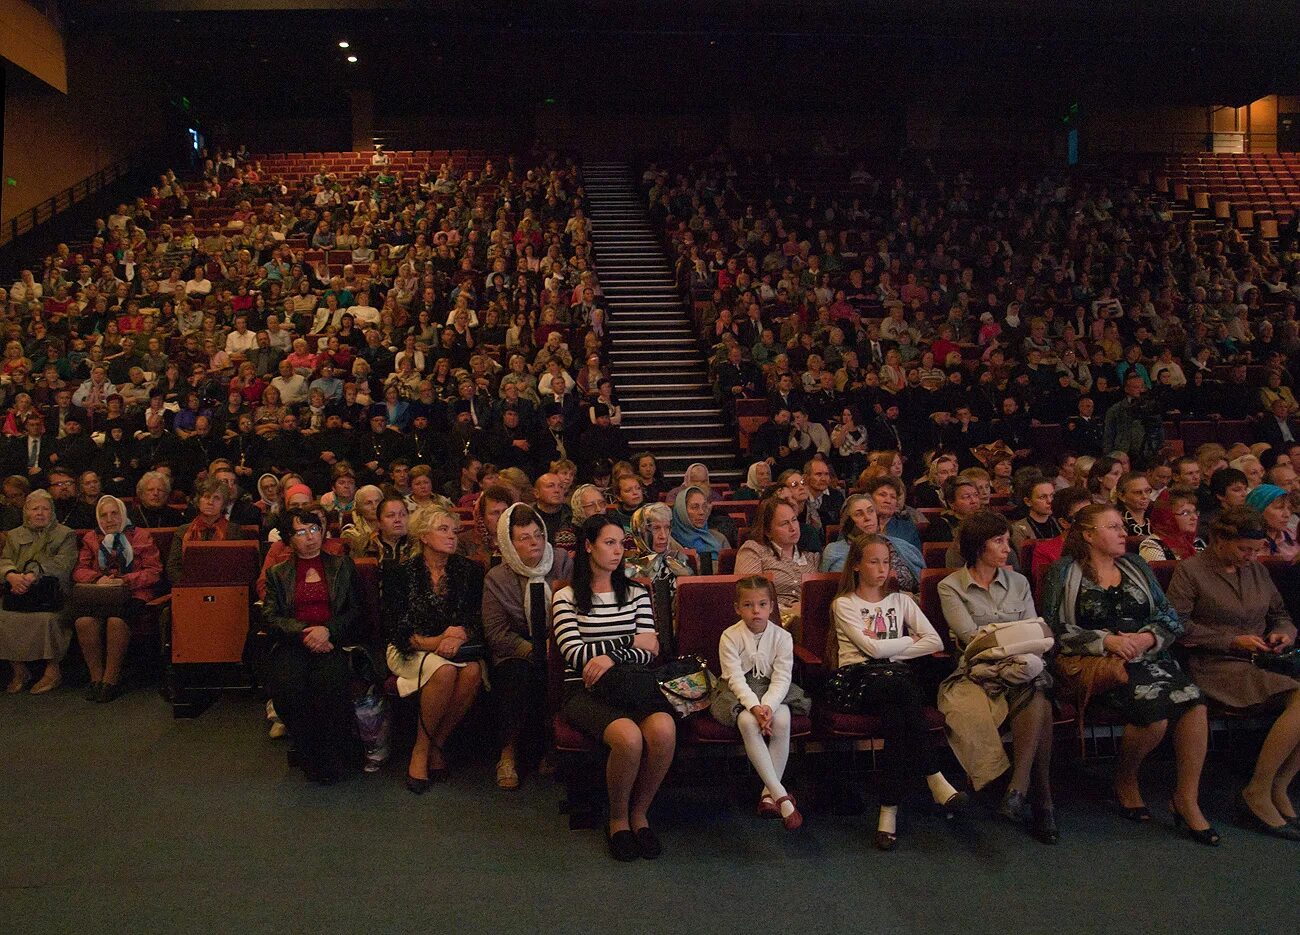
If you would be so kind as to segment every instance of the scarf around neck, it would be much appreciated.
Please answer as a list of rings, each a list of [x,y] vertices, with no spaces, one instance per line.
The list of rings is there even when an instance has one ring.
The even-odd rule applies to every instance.
[[[535,566],[525,565],[510,539],[510,519],[514,511],[525,504],[515,503],[504,511],[497,524],[496,538],[503,563],[513,571],[520,580],[522,591],[522,601],[528,623],[534,661],[539,662],[545,658],[548,609],[552,598],[552,591],[547,579],[554,561],[554,548],[550,542],[546,543],[541,558]]]
[[[97,555],[98,566],[103,572],[124,574],[132,570],[134,558],[134,551],[127,534],[135,528],[128,518],[125,504],[119,499],[111,495],[103,495],[96,505],[96,520],[102,536]],[[100,508],[107,503],[116,503],[124,524],[122,529],[115,533],[106,533],[99,518]]]

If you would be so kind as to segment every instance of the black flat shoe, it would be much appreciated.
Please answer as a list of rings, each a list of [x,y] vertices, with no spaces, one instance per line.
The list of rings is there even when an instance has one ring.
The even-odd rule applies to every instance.
[[[1009,789],[1003,798],[997,811],[1000,816],[1016,824],[1024,825],[1028,823],[1031,814],[1029,803],[1025,794],[1013,789]]]
[[[944,802],[940,805],[945,811],[951,814],[963,813],[970,803],[970,797],[966,792],[958,790]]]
[[[1031,833],[1036,839],[1045,844],[1057,844],[1059,840],[1059,830],[1056,822],[1054,808],[1050,806],[1036,806],[1032,807]]]
[[[102,688],[102,682],[90,682],[87,686],[83,693],[83,698],[89,702],[96,702],[100,701],[100,695]]]
[[[1300,841],[1300,826],[1287,822],[1277,826],[1270,825],[1258,816],[1250,807],[1244,796],[1239,796],[1236,806],[1236,823],[1242,828],[1286,840]]]
[[[405,781],[405,786],[408,792],[417,795],[422,795],[426,793],[431,784],[430,778],[420,778],[414,777],[408,774]]]
[[[664,851],[659,840],[652,830],[647,826],[634,832],[640,855],[642,858],[650,860],[658,858]]]
[[[1149,822],[1153,819],[1149,809],[1146,805],[1131,808],[1120,805],[1119,808],[1120,815],[1126,820],[1139,823]]]
[[[103,703],[109,703],[120,697],[123,692],[122,683],[114,683],[102,682],[96,701]]]
[[[898,838],[897,834],[877,830],[875,834],[875,846],[879,850],[888,852],[894,850],[897,844]]]
[[[637,835],[627,829],[611,833],[607,826],[606,831],[607,846],[610,856],[621,862],[631,862],[639,859],[642,855]]]
[[[1220,835],[1212,825],[1200,830],[1192,829],[1185,819],[1171,801],[1168,807],[1172,815],[1175,829],[1180,831],[1199,844],[1216,847],[1220,844]]]

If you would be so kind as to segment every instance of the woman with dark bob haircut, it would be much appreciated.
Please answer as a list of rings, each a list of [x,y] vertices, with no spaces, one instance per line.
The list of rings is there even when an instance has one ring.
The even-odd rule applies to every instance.
[[[1014,674],[993,680],[975,678],[964,663],[941,686],[938,705],[945,718],[952,747],[977,790],[1012,770],[998,813],[1015,824],[1030,824],[1035,837],[1047,844],[1058,840],[1050,783],[1053,720],[1048,693],[1052,683],[1040,655],[1023,660]],[[940,582],[938,589],[941,605],[954,641],[963,651],[980,628],[993,623],[1031,620],[1037,617],[1029,580],[1007,566],[1010,553],[1010,524],[1000,513],[983,509],[971,515],[959,526],[957,542],[963,566]],[[1008,761],[999,735],[1005,723],[1012,733],[1012,760]]]

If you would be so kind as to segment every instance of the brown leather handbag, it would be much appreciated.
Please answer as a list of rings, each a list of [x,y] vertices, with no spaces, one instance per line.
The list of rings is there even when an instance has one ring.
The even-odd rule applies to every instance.
[[[1058,655],[1056,659],[1056,668],[1060,678],[1060,691],[1082,711],[1086,709],[1092,697],[1129,682],[1126,662],[1120,656]]]

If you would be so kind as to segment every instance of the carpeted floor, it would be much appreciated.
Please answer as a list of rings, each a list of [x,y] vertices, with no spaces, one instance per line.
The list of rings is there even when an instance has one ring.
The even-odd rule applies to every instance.
[[[826,932],[1294,932],[1300,921],[1300,846],[1240,831],[1231,825],[1228,806],[1237,783],[1222,763],[1211,764],[1207,809],[1225,837],[1216,851],[1174,835],[1161,808],[1152,826],[1134,826],[1118,818],[1098,796],[1076,792],[1061,797],[1062,844],[1051,848],[981,815],[952,825],[908,807],[899,850],[885,856],[870,848],[875,806],[856,817],[810,814],[803,830],[793,834],[751,817],[751,804],[717,768],[708,779],[673,783],[652,814],[667,850],[662,860],[620,866],[606,857],[599,831],[568,831],[554,782],[530,777],[518,793],[502,793],[492,784],[490,758],[461,764],[450,784],[415,798],[400,785],[404,761],[329,789],[312,786],[285,765],[284,742],[267,739],[259,701],[231,692],[197,721],[176,721],[154,691],[136,691],[110,705],[88,705],[70,688],[48,697],[0,697],[0,931],[52,933],[273,932],[643,932],[692,933]],[[1163,804],[1169,763],[1154,763],[1149,804]]]

